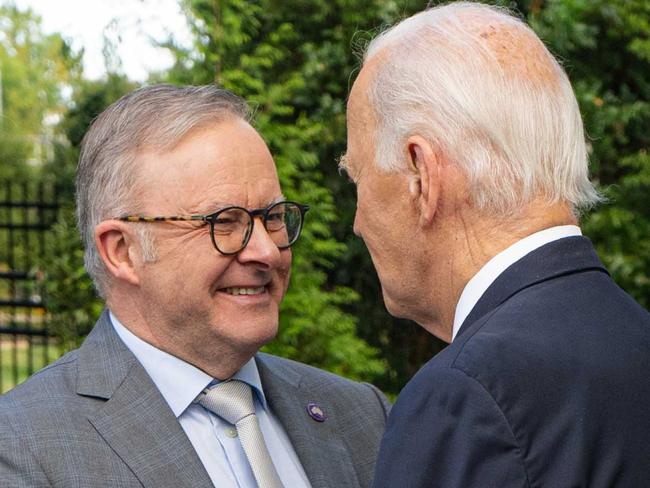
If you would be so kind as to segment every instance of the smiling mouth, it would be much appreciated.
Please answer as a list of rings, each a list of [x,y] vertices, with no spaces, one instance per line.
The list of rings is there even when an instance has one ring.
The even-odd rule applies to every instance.
[[[243,295],[259,295],[265,293],[266,289],[266,286],[259,287],[230,287],[220,290],[230,295],[236,296]]]

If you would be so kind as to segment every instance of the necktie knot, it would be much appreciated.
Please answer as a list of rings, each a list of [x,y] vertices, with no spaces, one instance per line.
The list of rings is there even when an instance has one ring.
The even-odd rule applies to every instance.
[[[251,387],[247,384],[237,380],[230,380],[220,383],[206,392],[202,393],[196,401],[204,407],[230,423],[236,426],[240,442],[251,467],[254,476],[259,488],[284,488],[269,453],[255,413]]]
[[[255,413],[251,389],[249,385],[243,382],[236,380],[230,380],[218,384],[200,396],[198,402],[206,408],[233,425],[237,425],[238,422]]]

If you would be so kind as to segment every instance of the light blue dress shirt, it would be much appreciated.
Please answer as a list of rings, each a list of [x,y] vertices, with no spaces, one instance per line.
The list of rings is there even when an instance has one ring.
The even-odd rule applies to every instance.
[[[110,312],[112,323],[118,335],[143,366],[177,418],[207,471],[216,488],[256,488],[257,484],[234,427],[227,422],[193,401],[207,386],[218,382],[204,372],[180,359],[156,348],[134,335]],[[271,412],[266,401],[256,363],[252,357],[232,378],[248,383],[252,388],[256,415],[272,460],[285,488],[299,488],[311,486],[295,451],[283,427]]]

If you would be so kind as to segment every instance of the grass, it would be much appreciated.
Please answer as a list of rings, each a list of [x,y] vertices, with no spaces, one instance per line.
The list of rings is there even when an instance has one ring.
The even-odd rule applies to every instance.
[[[27,339],[20,338],[15,342],[12,336],[0,336],[0,393],[4,393],[29,377],[32,373],[37,371],[59,357],[63,353],[57,345],[49,345],[46,352],[44,344],[32,343],[31,348]]]

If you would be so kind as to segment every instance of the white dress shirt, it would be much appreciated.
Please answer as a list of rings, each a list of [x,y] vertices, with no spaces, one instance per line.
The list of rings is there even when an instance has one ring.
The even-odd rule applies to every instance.
[[[548,243],[566,237],[582,235],[580,228],[573,225],[565,225],[548,228],[530,235],[518,241],[493,257],[479,270],[465,286],[456,307],[452,333],[452,342],[456,336],[462,324],[481,297],[493,282],[510,266],[531,252]]]
[[[256,488],[257,484],[234,427],[224,420],[193,401],[207,386],[218,382],[198,368],[147,343],[133,334],[110,312],[110,318],[118,335],[143,366],[179,421],[215,486],[221,488]],[[277,471],[285,487],[299,488],[311,486],[295,451],[283,427],[271,412],[267,405],[255,359],[251,358],[233,377],[252,386],[255,410],[265,442]]]

